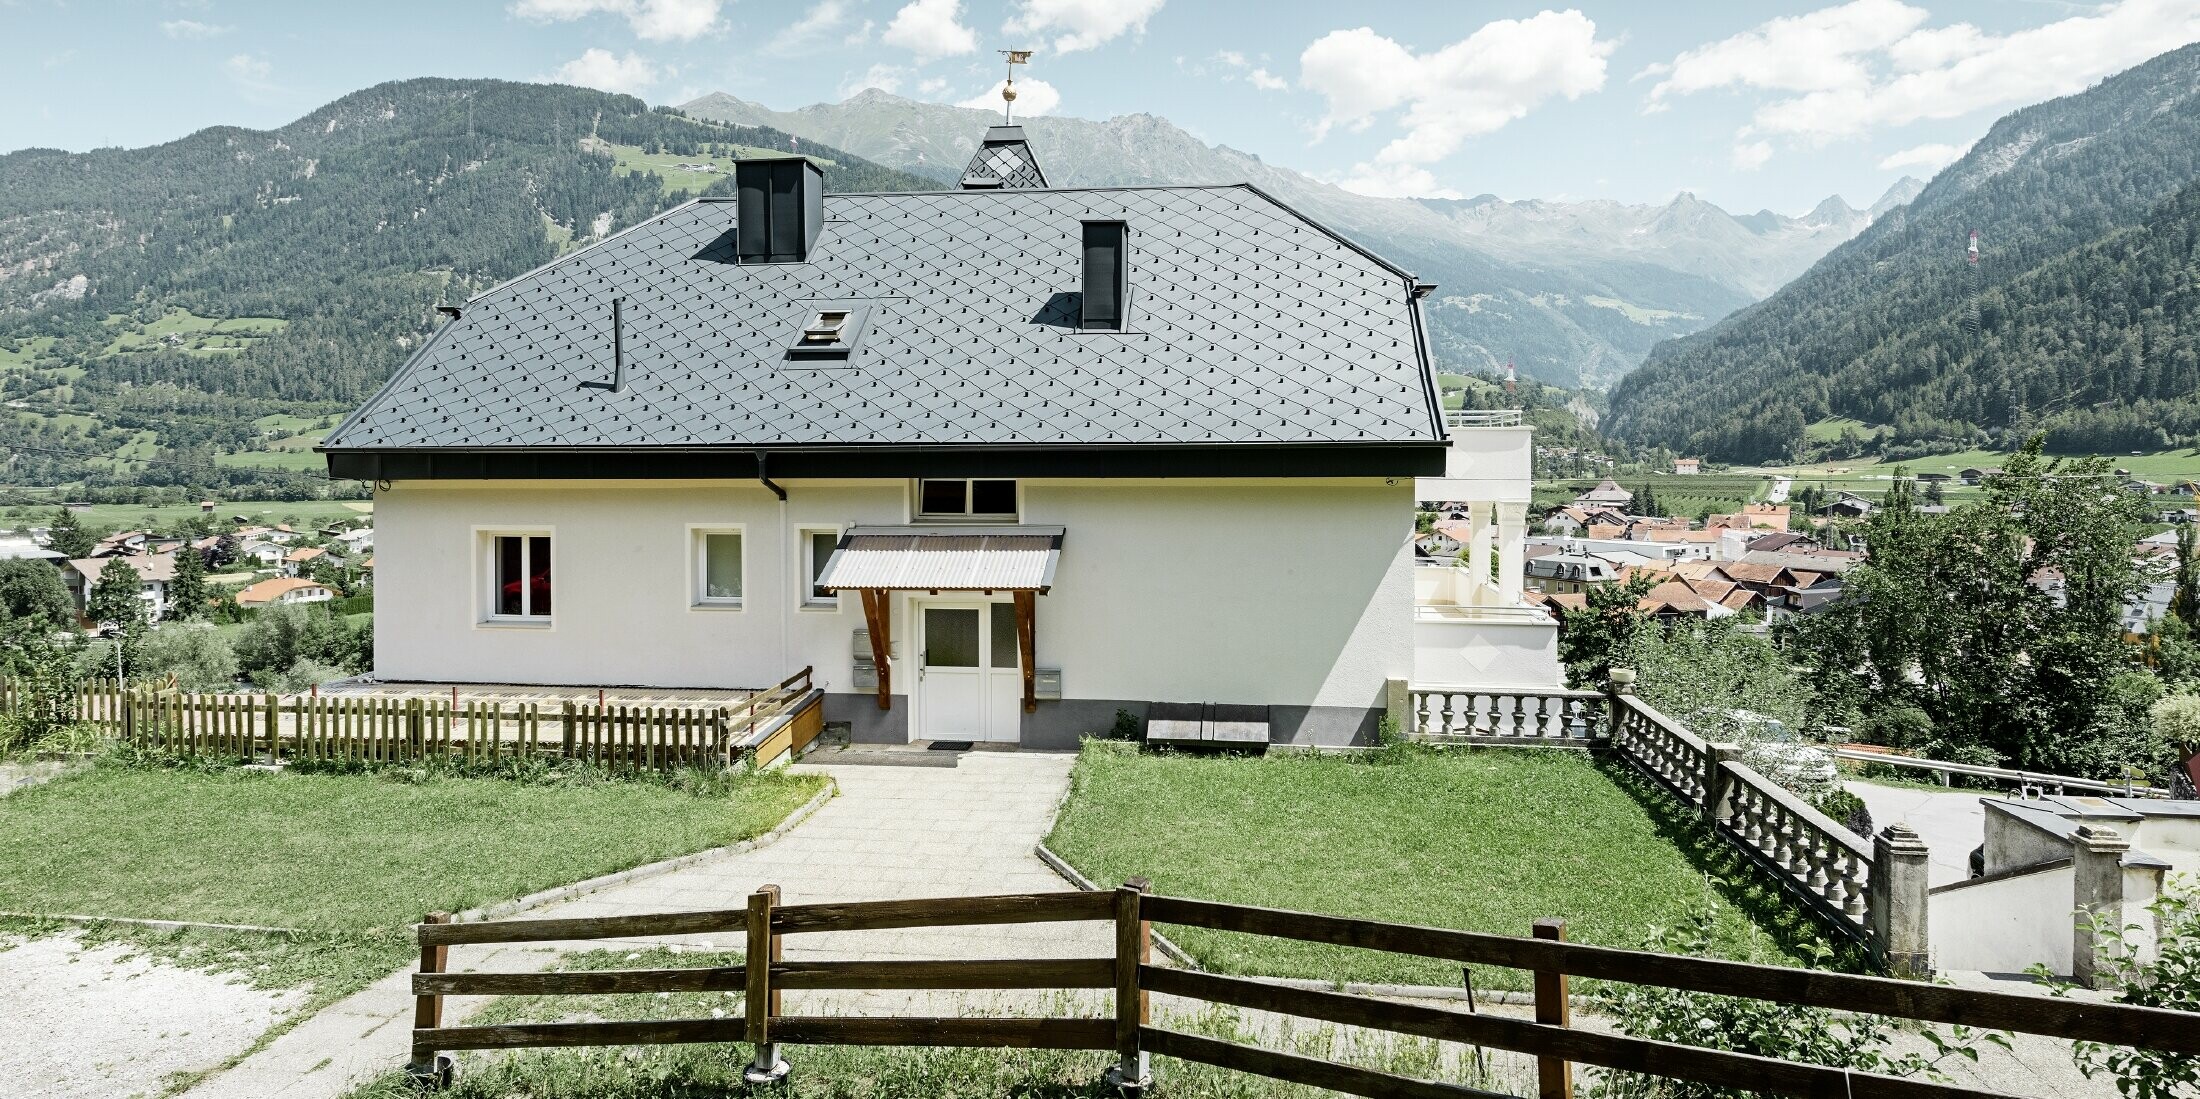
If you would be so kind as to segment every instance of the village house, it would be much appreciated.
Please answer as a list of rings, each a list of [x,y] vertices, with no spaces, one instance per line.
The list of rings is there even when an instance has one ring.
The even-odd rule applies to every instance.
[[[1673,473],[1677,475],[1696,475],[1700,473],[1701,459],[1689,458],[1675,458],[1673,464]]]
[[[168,610],[168,587],[175,575],[176,556],[171,553],[157,555],[147,554],[121,555],[120,559],[137,572],[140,580],[139,598],[146,604],[148,621],[160,621]],[[85,614],[91,591],[105,567],[114,556],[69,560],[62,570],[62,576],[80,617]]]
[[[330,588],[317,582],[297,577],[276,577],[252,584],[238,591],[234,602],[243,607],[262,607],[274,605],[326,602],[333,600],[336,593]]]
[[[238,550],[238,560],[252,562],[254,567],[266,569],[281,568],[290,552],[287,546],[274,542],[256,539],[251,539],[241,543]]]
[[[1416,678],[1425,609],[1434,653],[1504,652],[1476,669],[1493,681],[1557,683],[1554,624],[1521,596],[1530,435],[1516,420],[1450,425],[1439,406],[1418,300],[1434,289],[1249,185],[1050,189],[1019,128],[991,130],[958,191],[827,195],[819,168],[797,158],[740,161],[733,195],[693,200],[473,298],[323,444],[331,475],[375,484],[376,554],[391,557],[375,620],[374,675],[382,680],[685,687],[764,687],[806,667],[858,742],[991,741],[1064,748],[1158,702],[1259,706],[1273,742],[1339,744],[1372,739],[1393,682]],[[1466,501],[1473,568],[1414,568],[1416,499]]]
[[[1634,493],[1618,485],[1616,481],[1607,478],[1600,481],[1597,485],[1577,496],[1574,502],[1577,506],[1590,507],[1605,507],[1624,509],[1632,502]]]

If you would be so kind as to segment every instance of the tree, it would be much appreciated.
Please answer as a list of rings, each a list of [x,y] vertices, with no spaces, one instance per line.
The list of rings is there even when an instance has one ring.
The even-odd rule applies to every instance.
[[[1663,515],[1653,489],[1647,480],[1635,495],[1632,501],[1632,510],[1634,514],[1646,516],[1659,516]]]
[[[102,626],[123,627],[133,624],[143,624],[146,619],[146,606],[140,595],[144,580],[126,557],[117,556],[108,559],[95,581],[87,598],[86,617],[91,621]]]
[[[2200,617],[2200,553],[2196,553],[2196,534],[2200,534],[2192,522],[2179,525],[2176,538],[2175,586],[2169,609],[2171,615],[2187,626],[2193,626]]]
[[[1622,663],[1650,618],[1638,608],[1641,599],[1656,583],[1648,575],[1638,575],[1622,583],[1597,586],[1587,591],[1584,607],[1566,612],[1561,619],[1559,654],[1568,667],[1569,682],[1577,688],[1599,688],[1608,678],[1611,668]]]
[[[44,561],[26,558],[0,560],[0,610],[8,620],[36,624],[47,629],[68,625],[74,621],[74,602],[57,569]]]
[[[88,557],[97,547],[97,540],[84,529],[73,511],[65,507],[59,509],[50,524],[49,547],[59,553],[72,560]]]
[[[1864,527],[1869,560],[1844,575],[1844,595],[1792,628],[1791,634],[1821,699],[1856,714],[1910,705],[1928,716],[1933,733],[1927,750],[1942,757],[2081,774],[2113,774],[2126,737],[2131,691],[2111,688],[2113,679],[2133,667],[2132,654],[2121,640],[2121,609],[2141,582],[2129,556],[2133,533],[2144,516],[2139,501],[2115,487],[2106,458],[2055,464],[2042,457],[2037,436],[1990,482],[1985,496],[1935,516],[1888,508],[1876,511]]]
[[[207,573],[205,562],[199,551],[187,544],[176,551],[176,565],[173,576],[169,583],[169,617],[182,620],[197,618],[205,613],[209,599],[206,577]]]

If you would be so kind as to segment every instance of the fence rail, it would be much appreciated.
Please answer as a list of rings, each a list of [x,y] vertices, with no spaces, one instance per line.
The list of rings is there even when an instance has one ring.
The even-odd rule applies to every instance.
[[[2066,789],[2130,797],[2167,798],[2172,796],[2171,791],[2132,779],[2120,783],[2038,772],[1924,759],[1915,757],[1838,747],[1831,750],[1832,757],[1842,761],[1989,778],[2016,783],[2020,786],[2060,793]]]
[[[781,906],[776,886],[757,891],[744,910],[454,925],[433,914],[418,927],[423,962],[411,985],[417,1001],[413,1070],[435,1075],[444,1050],[744,1041],[755,1049],[748,1079],[759,1084],[785,1075],[782,1045],[979,1046],[1109,1051],[1117,1057],[1110,1079],[1135,1087],[1149,1082],[1148,1056],[1158,1054],[1358,1095],[1488,1099],[1496,1094],[1154,1026],[1149,998],[1154,993],[1384,1032],[1508,1050],[1536,1058],[1541,1099],[1570,1096],[1574,1063],[1767,1094],[1892,1099],[1987,1096],[1971,1089],[1572,1028],[1567,1013],[1567,980],[1578,977],[2200,1055],[2200,1022],[2190,1013],[1567,943],[1560,921],[1538,921],[1534,937],[1515,937],[1154,895],[1137,879],[1114,891]],[[1239,977],[1156,967],[1150,956],[1153,923],[1167,923],[1526,970],[1535,976],[1534,1022]],[[1115,930],[1112,958],[957,961],[784,961],[780,953],[785,934],[925,926],[962,926],[1061,920],[1111,921]],[[702,969],[516,974],[446,972],[450,944],[676,934],[744,926],[746,965]],[[789,989],[1114,989],[1112,1008],[1106,1016],[1033,1018],[787,1015],[779,994]],[[442,997],[450,995],[569,995],[736,990],[745,992],[742,1018],[443,1027]]]
[[[565,702],[548,709],[542,703],[415,695],[285,695],[235,692],[191,693],[98,680],[82,684],[74,701],[77,716],[129,744],[179,754],[269,764],[288,762],[398,764],[435,760],[474,763],[537,759],[582,761],[617,772],[731,765],[745,760],[764,765],[798,754],[823,731],[822,694],[812,686],[807,668],[779,684],[729,704],[689,707]],[[0,707],[12,711],[24,702],[19,684],[0,681]]]
[[[1605,696],[1598,692],[1507,687],[1427,686],[1409,688],[1411,727],[1407,734],[1429,740],[1472,742],[1491,741],[1502,743],[1539,742],[1584,745],[1605,739]]]

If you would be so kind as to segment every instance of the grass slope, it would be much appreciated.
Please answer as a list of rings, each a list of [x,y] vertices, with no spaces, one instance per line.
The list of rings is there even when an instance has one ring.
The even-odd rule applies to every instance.
[[[735,842],[767,831],[821,788],[819,780],[765,773],[742,781],[732,797],[705,797],[639,781],[537,786],[486,778],[439,778],[415,784],[376,776],[173,771],[100,765],[82,775],[18,793],[0,804],[0,896],[18,910],[353,931],[403,926],[434,910],[456,911],[683,853]]]
[[[1639,788],[1641,782],[1581,754],[1552,750],[1404,751],[1386,762],[1309,755],[1233,758],[1140,754],[1119,743],[1091,742],[1075,767],[1072,792],[1048,843],[1102,885],[1147,875],[1160,893],[1524,936],[1538,917],[1564,917],[1576,941],[1632,947],[1708,905],[1716,909],[1717,949],[1724,956],[1790,962],[1801,928],[1769,885],[1749,876],[1672,803]],[[1316,944],[1172,927],[1165,932],[1210,967],[1233,974],[1455,985],[1460,969],[1450,964]],[[1525,975],[1504,970],[1477,971],[1477,981],[1521,989]]]

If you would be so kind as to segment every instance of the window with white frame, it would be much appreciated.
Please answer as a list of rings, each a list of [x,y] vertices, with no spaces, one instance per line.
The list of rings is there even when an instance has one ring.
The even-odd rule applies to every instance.
[[[1017,482],[1007,479],[922,479],[917,482],[915,514],[924,519],[1014,521],[1018,514]]]
[[[803,549],[805,586],[803,590],[802,606],[814,609],[836,609],[840,606],[837,594],[819,587],[817,583],[838,543],[840,533],[834,528],[803,529],[800,535]]]
[[[693,531],[693,605],[700,607],[739,608],[744,597],[744,573],[743,534],[739,528],[709,529],[698,528]]]
[[[534,624],[548,624],[553,608],[552,539],[547,533],[513,532],[486,534],[483,547],[487,558],[485,573],[489,581],[485,619],[492,621]]]

